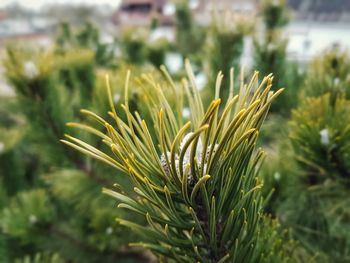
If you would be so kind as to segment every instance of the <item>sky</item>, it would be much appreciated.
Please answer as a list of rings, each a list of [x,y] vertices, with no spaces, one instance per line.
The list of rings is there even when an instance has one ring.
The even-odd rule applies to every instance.
[[[0,0],[0,8],[7,6],[9,4],[18,3],[23,6],[28,8],[37,9],[46,4],[66,3],[81,4],[89,5],[92,4],[108,4],[115,7],[119,5],[120,0]]]

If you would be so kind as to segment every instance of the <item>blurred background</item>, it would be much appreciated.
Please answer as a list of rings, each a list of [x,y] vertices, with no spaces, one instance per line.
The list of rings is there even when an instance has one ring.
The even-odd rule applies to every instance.
[[[154,41],[158,38],[165,38],[173,44],[176,39],[176,9],[174,1],[161,0],[147,1],[138,0],[132,1],[100,1],[96,0],[82,1],[77,0],[67,1],[42,1],[38,0],[22,1],[2,0],[0,4],[0,43],[1,55],[9,42],[24,42],[28,45],[34,45],[38,48],[48,48],[53,46],[61,22],[66,22],[73,27],[77,27],[89,21],[99,30],[100,38],[100,43],[111,44],[120,35],[123,28],[132,26],[139,27],[151,27],[153,22],[157,21],[157,26],[152,29],[147,37],[147,41]],[[328,47],[342,46],[348,48],[350,44],[350,2],[345,0],[328,1],[316,0],[288,0],[287,5],[290,12],[290,20],[285,29],[284,34],[289,38],[286,51],[287,59],[303,63],[307,63],[315,56]],[[212,10],[225,10],[237,15],[246,15],[260,19],[262,5],[262,1],[256,0],[241,1],[237,0],[232,1],[224,0],[213,1],[197,0],[189,0],[188,3],[193,16],[194,22],[201,26],[206,27],[212,22]],[[248,35],[244,40],[244,51],[241,58],[242,62],[248,67],[252,67],[252,37]],[[5,82],[1,72],[1,92],[11,94],[11,90]],[[174,67],[180,67],[178,59],[166,54]]]
[[[280,220],[281,224],[299,244],[293,257],[298,262],[350,262],[350,63],[350,0],[214,0],[122,0],[117,1],[97,0],[24,1],[0,0],[0,262],[156,262],[155,257],[145,250],[127,247],[127,243],[138,241],[138,237],[113,221],[116,216],[127,217],[133,216],[116,208],[114,201],[101,194],[101,187],[120,184],[131,191],[130,183],[126,177],[88,157],[83,157],[58,142],[67,133],[78,135],[97,147],[102,147],[100,142],[93,137],[71,129],[66,123],[72,121],[89,121],[78,111],[84,107],[106,117],[108,107],[104,76],[108,74],[111,78],[114,102],[118,104],[123,96],[124,79],[128,69],[132,69],[132,76],[129,100],[131,109],[141,112],[144,107],[142,89],[138,89],[140,74],[150,72],[162,83],[159,67],[165,64],[177,84],[185,76],[184,61],[190,58],[197,84],[205,102],[209,103],[214,93],[217,73],[220,69],[224,75],[220,96],[225,100],[228,93],[230,68],[234,66],[235,84],[239,83],[239,75],[248,80],[256,68],[260,73],[260,77],[274,73],[274,89],[284,87],[285,91],[273,105],[259,142],[269,154],[261,173],[265,183],[263,192],[267,199],[264,210]],[[183,107],[183,118],[190,115],[189,108]],[[146,220],[133,215],[140,223]],[[151,120],[147,113],[143,118]]]

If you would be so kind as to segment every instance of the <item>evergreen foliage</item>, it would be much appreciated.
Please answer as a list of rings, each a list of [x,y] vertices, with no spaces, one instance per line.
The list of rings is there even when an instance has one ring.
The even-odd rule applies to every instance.
[[[146,59],[147,53],[146,47],[147,33],[145,30],[141,29],[137,30],[138,29],[129,28],[131,29],[127,29],[122,33],[122,37],[120,41],[122,49],[122,54],[125,56],[125,60],[129,63],[134,64],[141,64],[145,63]]]
[[[253,25],[250,20],[243,17],[236,17],[229,13],[222,14],[214,13],[213,16],[213,21],[211,25],[210,30],[207,50],[209,67],[210,71],[209,78],[213,81],[208,83],[208,86],[215,87],[215,81],[218,70],[222,72],[224,76],[223,84],[220,95],[221,98],[227,98],[230,85],[230,68],[239,68],[241,56],[243,51],[244,37],[252,31]]]
[[[162,38],[152,42],[149,41],[149,31],[143,28],[139,29],[131,28],[126,28],[122,33],[122,35],[119,41],[119,46],[122,52],[122,56],[121,57],[126,63],[134,65],[142,65],[146,63],[150,63],[157,68],[165,62],[165,55],[169,48],[169,44],[166,39]]]
[[[320,55],[313,60],[306,75],[305,84],[301,96],[305,96],[312,97],[320,96],[327,93],[331,93],[331,98],[333,101],[339,96],[346,96],[346,98],[350,99],[350,59],[348,53],[339,49],[331,49],[326,51],[321,55]]]
[[[285,0],[264,0],[262,3],[262,18],[264,22],[264,28],[259,27],[260,30],[264,30],[263,34],[256,35],[253,42],[254,46],[254,67],[259,68],[262,74],[266,75],[273,72],[275,77],[274,81],[276,87],[280,88],[281,87],[286,88],[285,92],[272,108],[272,111],[287,114],[291,108],[296,106],[296,101],[298,88],[301,79],[295,65],[287,60],[286,51],[288,40],[284,34],[283,29],[289,20],[289,16]]]
[[[169,43],[164,39],[158,39],[158,40],[153,42],[153,43],[148,44],[148,58],[149,62],[153,65],[158,69],[159,67],[165,63],[166,52],[169,50]]]
[[[142,118],[142,114],[130,112],[128,101],[129,73],[125,82],[125,100],[122,107],[128,120],[121,120],[113,102],[108,79],[107,80],[111,122],[90,112],[84,112],[96,121],[96,125],[82,129],[96,135],[109,147],[111,151],[102,151],[77,138],[67,135],[64,143],[115,168],[122,175],[128,173],[134,184],[134,195],[126,194],[120,185],[114,190],[104,188],[104,192],[118,200],[118,206],[144,216],[148,224],[144,226],[123,218],[116,219],[120,224],[127,226],[145,238],[144,242],[132,243],[133,246],[140,246],[151,250],[162,258],[177,262],[232,262],[285,262],[289,260],[287,242],[278,242],[276,229],[264,223],[267,219],[262,215],[261,181],[258,175],[259,167],[264,155],[262,149],[254,150],[257,136],[271,103],[281,91],[274,93],[270,91],[272,84],[272,76],[265,77],[262,82],[258,84],[258,73],[254,74],[248,85],[241,85],[239,95],[234,95],[232,80],[228,100],[219,113],[221,101],[217,96],[205,112],[194,79],[190,66],[187,62],[188,79],[183,80],[181,89],[172,80],[163,67],[162,70],[170,86],[179,97],[185,96],[191,110],[190,122],[183,124],[181,106],[171,108],[161,87],[148,74],[142,77],[144,89],[153,88],[148,99],[156,132],[156,139],[152,138],[148,129],[149,125]],[[219,94],[222,75],[219,75],[215,94]],[[105,128],[105,133],[100,132],[93,127]]]
[[[41,54],[20,49],[10,48],[4,64],[6,68],[6,76],[16,92],[16,96],[4,110],[9,113],[1,121],[2,151],[0,155],[2,188],[1,192],[0,241],[6,252],[4,262],[27,256],[32,259],[36,257],[33,253],[39,251],[57,253],[67,262],[115,262],[115,260],[130,262],[141,260],[148,260],[142,251],[128,250],[124,248],[133,235],[125,234],[126,229],[108,220],[123,212],[103,207],[108,203],[113,207],[113,202],[104,196],[98,197],[101,187],[112,185],[111,176],[113,171],[88,158],[81,158],[58,142],[60,137],[72,129],[65,124],[70,120],[82,120],[78,110],[83,107],[103,112],[106,99],[106,90],[100,88],[100,77],[106,73],[99,69],[94,50],[88,49],[65,49],[63,53],[56,50]],[[113,180],[123,185],[128,189],[129,182],[126,177],[119,180]],[[96,146],[98,142],[90,136],[83,137]],[[97,175],[97,170],[102,173]],[[142,218],[138,221],[142,224]]]
[[[348,197],[349,191],[349,156],[350,152],[349,143],[349,127],[348,123],[350,106],[349,101],[341,97],[337,98],[333,106],[329,93],[320,97],[308,98],[293,112],[290,124],[291,138],[296,160],[299,165],[296,184],[289,192],[288,198],[281,208],[285,223],[293,228],[293,232],[297,239],[301,241],[306,248],[313,253],[319,254],[319,261],[326,262],[346,262],[349,258],[349,251],[350,241],[348,220],[350,213],[349,207],[350,201]]]
[[[286,59],[288,40],[283,31],[290,18],[285,0],[263,0],[261,7],[263,24],[256,23],[259,34],[253,38],[253,64],[265,77],[260,83],[256,72],[248,83],[242,69],[240,76],[231,69],[239,67],[244,41],[253,28],[251,16],[234,17],[224,13],[215,13],[210,26],[202,26],[196,21],[188,1],[178,0],[176,4],[175,41],[173,45],[163,38],[152,42],[158,22],[155,18],[150,28],[126,28],[110,43],[103,43],[98,28],[89,22],[76,29],[65,23],[60,24],[53,46],[45,50],[9,47],[3,63],[7,80],[17,94],[13,97],[0,97],[0,262],[37,263],[90,262],[193,262],[336,262],[350,262],[350,201],[349,197],[350,177],[350,58],[346,51],[335,47],[322,53],[308,65],[297,65]],[[189,63],[172,78],[162,65],[168,51],[194,61],[194,74]],[[203,75],[207,73],[204,91],[197,87],[195,74]],[[67,134],[63,142],[87,155],[81,156],[58,140]],[[272,104],[281,87],[287,90]],[[268,110],[281,114],[269,115],[263,126]],[[263,162],[265,155],[260,146],[267,150],[267,160]]]
[[[205,39],[206,34],[205,30],[195,22],[189,5],[189,1],[183,0],[176,0],[175,26],[176,38],[176,50],[185,58],[189,58],[193,59],[197,61],[196,55],[202,49],[203,43]]]
[[[344,98],[338,96],[333,105],[329,93],[320,97],[307,98],[297,109],[293,111],[292,120],[290,124],[291,134],[290,134],[293,145],[296,152],[296,157],[306,168],[308,176],[306,182],[311,185],[318,184],[323,184],[327,180],[342,181],[339,183],[343,184],[350,180],[350,128],[349,124],[350,118],[350,106],[349,101]]]
[[[350,178],[349,173],[350,140],[349,125],[350,102],[346,97],[346,86],[347,72],[341,68],[346,66],[346,56],[340,58],[339,53],[327,52],[324,57],[316,59],[308,69],[304,92],[309,96],[303,99],[298,107],[292,111],[292,117],[288,125],[291,147],[285,147],[280,152],[282,158],[295,159],[295,164],[291,166],[284,172],[288,174],[289,185],[285,191],[284,196],[285,200],[281,202],[278,211],[284,225],[291,227],[295,238],[311,253],[317,256],[318,262],[346,262],[350,260],[350,241],[348,220],[350,215],[348,194]],[[338,59],[343,60],[338,67],[332,68],[331,60],[337,65]],[[338,75],[341,86],[335,86],[333,81]]]
[[[88,49],[94,51],[95,61],[99,66],[108,67],[115,67],[116,63],[114,53],[116,47],[116,43],[115,39],[112,43],[101,43],[99,31],[93,24],[89,22],[84,22],[86,23],[77,30],[73,30],[68,23],[61,23],[58,29],[58,33],[56,37],[56,50],[60,53],[71,50],[72,48],[77,49],[77,48]]]
[[[54,215],[54,211],[48,196],[44,190],[40,189],[37,190],[23,191],[10,201],[8,205],[2,212],[1,227],[4,233],[20,239],[25,243],[32,242],[32,237],[36,235],[31,232],[36,230],[36,226],[37,228],[44,227],[53,219]]]
[[[289,19],[288,14],[286,8],[286,0],[263,0],[262,6],[263,18],[265,26],[267,30],[272,30],[280,28],[286,25],[287,24]]]

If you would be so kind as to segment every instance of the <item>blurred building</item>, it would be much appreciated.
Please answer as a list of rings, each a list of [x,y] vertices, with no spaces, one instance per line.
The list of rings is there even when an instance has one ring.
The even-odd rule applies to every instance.
[[[190,6],[192,6],[193,11],[196,19],[200,24],[205,26],[209,25],[212,19],[213,11],[220,14],[229,12],[234,15],[244,15],[255,16],[258,12],[260,8],[260,0],[218,0],[214,1],[208,0],[192,0]]]
[[[220,12],[224,12],[229,11],[234,13],[238,13],[242,14],[243,13],[247,13],[251,14],[253,13],[257,13],[258,10],[260,5],[260,1],[258,0],[219,0],[215,1],[203,1],[206,2],[206,8],[209,10],[216,10]]]
[[[350,0],[334,0],[330,1],[324,0],[288,0],[289,5],[295,12],[296,19],[301,20],[309,20],[321,22],[350,22]]]
[[[51,44],[51,36],[49,32],[52,31],[53,21],[48,18],[40,16],[24,16],[14,17],[9,15],[5,10],[0,10],[0,46],[6,45],[8,43],[14,40],[21,42],[21,41],[27,45],[31,42],[37,44],[45,46]]]
[[[149,26],[156,19],[161,26],[170,26],[174,24],[175,5],[173,1],[161,0],[123,0],[120,7],[113,17],[114,23],[123,26]],[[256,15],[260,7],[260,0],[218,0],[214,1],[208,0],[189,0],[189,5],[193,12],[197,21],[203,25],[208,25],[211,20],[213,11],[220,13],[225,12],[230,12],[234,14],[243,14]]]
[[[288,55],[290,59],[297,60],[301,62],[307,62],[322,52],[327,48],[336,47],[338,46],[346,50],[350,51],[350,0],[334,0],[330,1],[320,0],[288,0],[288,3],[291,8],[293,15],[292,14],[293,19],[288,27],[288,36],[289,40],[288,51]]]
[[[113,20],[115,24],[122,26],[149,26],[153,23],[156,23],[160,25],[169,25],[173,24],[173,16],[165,14],[165,9],[167,2],[166,0],[123,0],[117,12],[113,16]]]

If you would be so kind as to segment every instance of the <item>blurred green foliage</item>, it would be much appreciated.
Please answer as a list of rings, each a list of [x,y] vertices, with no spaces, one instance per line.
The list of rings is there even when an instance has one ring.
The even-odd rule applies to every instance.
[[[206,35],[206,29],[196,23],[193,16],[189,1],[183,0],[176,0],[175,25],[176,38],[175,49],[181,54],[183,58],[188,58],[195,62],[200,62],[200,58],[196,56],[202,50]]]
[[[288,23],[289,19],[289,16],[286,5],[287,5],[287,1],[285,0],[263,0],[262,3],[263,20],[266,28],[268,30],[273,30],[284,26]]]
[[[292,62],[287,60],[287,51],[288,39],[284,31],[284,27],[289,23],[289,11],[287,8],[287,2],[284,0],[264,0],[262,3],[262,17],[264,24],[262,25],[258,25],[258,31],[253,40],[254,49],[253,53],[254,59],[254,68],[259,70],[264,75],[273,74],[274,78],[275,88],[285,88],[285,90],[278,101],[272,107],[272,112],[285,115],[289,115],[291,109],[297,105],[298,94],[299,88],[303,80],[303,76],[298,69],[298,65]]]
[[[82,48],[83,49],[88,49],[94,52],[95,61],[97,65],[105,67],[115,67],[117,63],[116,59],[114,55],[116,44],[115,38],[111,43],[103,43],[101,42],[99,30],[92,24],[89,22],[85,22],[85,24],[76,30],[73,30],[69,24],[62,22],[59,26],[57,31],[56,42],[56,51],[59,53],[63,53],[67,50]]]
[[[124,62],[135,65],[142,65],[148,63],[152,65],[156,68],[165,63],[165,57],[166,53],[170,48],[170,46],[166,39],[161,38],[151,42],[149,40],[149,30],[142,28],[137,29],[133,28],[127,28],[123,30],[121,38],[119,41],[120,45],[121,53],[122,54],[121,58]]]
[[[333,103],[329,93],[319,97],[306,98],[298,108],[293,111],[290,126],[290,135],[296,155],[297,160],[304,166],[307,173],[306,183],[310,185],[321,184],[328,180],[344,181],[340,183],[350,184],[350,101],[342,97],[338,97]]]
[[[346,97],[346,82],[347,74],[340,75],[339,80],[342,84],[342,88],[336,90],[328,87],[325,81],[334,77],[334,71],[328,69],[329,63],[325,62],[333,52],[326,52],[324,57],[315,59],[311,64],[307,72],[322,72],[324,75],[306,73],[305,87],[302,91],[306,93],[313,91],[312,97],[301,97],[299,106],[292,111],[292,115],[287,127],[289,141],[281,139],[276,140],[279,157],[268,165],[274,167],[271,173],[278,172],[280,178],[278,184],[266,180],[267,185],[274,185],[277,189],[277,196],[274,195],[276,207],[267,206],[281,219],[283,225],[291,228],[293,236],[301,243],[310,254],[314,255],[318,262],[346,262],[350,260],[350,237],[349,233],[350,203],[349,195],[350,177],[350,167],[349,163],[350,149],[350,135],[349,130],[350,102]],[[347,64],[342,63],[342,67]]]
[[[240,16],[235,16],[229,13],[219,14],[221,13],[214,13],[212,23],[209,30],[210,38],[208,38],[207,51],[208,61],[210,73],[208,75],[208,79],[212,80],[208,84],[214,93],[217,75],[218,71],[221,71],[223,75],[223,81],[220,96],[223,99],[227,98],[230,85],[230,69],[233,68],[239,73],[241,55],[243,51],[244,37],[252,32],[253,28],[253,24],[251,20]]]
[[[82,120],[80,108],[91,109],[106,114],[105,74],[116,74],[115,69],[100,69],[94,49],[73,46],[60,51],[54,50],[41,53],[19,48],[11,47],[4,62],[6,76],[17,95],[1,109],[7,114],[1,120],[1,143],[2,147],[0,156],[1,168],[1,201],[2,207],[0,223],[1,227],[1,241],[9,252],[7,261],[27,255],[34,258],[33,251],[46,251],[50,253],[58,253],[66,262],[114,262],[118,259],[124,262],[146,259],[142,251],[125,251],[124,246],[134,238],[113,220],[117,214],[124,211],[113,211],[114,202],[101,194],[101,188],[117,183],[128,186],[129,182],[121,173],[117,178],[111,170],[89,158],[82,158],[76,155],[59,142],[60,138],[71,129],[66,123],[73,120]],[[96,140],[84,136],[90,143],[97,144]],[[118,95],[118,88],[114,91]]]
[[[296,237],[312,253],[320,253],[320,262],[347,262],[350,258],[350,237],[349,233],[350,201],[348,197],[350,181],[349,172],[349,156],[350,152],[349,141],[349,127],[348,123],[350,106],[349,101],[343,98],[337,98],[333,106],[329,94],[319,97],[306,99],[293,113],[290,125],[291,139],[294,151],[294,157],[299,167],[298,181],[290,188],[288,199],[281,206],[281,215],[287,225],[291,226]]]
[[[346,96],[347,99],[350,99],[350,58],[348,53],[338,48],[326,50],[320,55],[313,60],[307,72],[305,79],[305,84],[300,95],[301,96],[306,96],[311,97],[320,96],[327,93],[330,93],[331,99],[334,102],[338,96]]]

